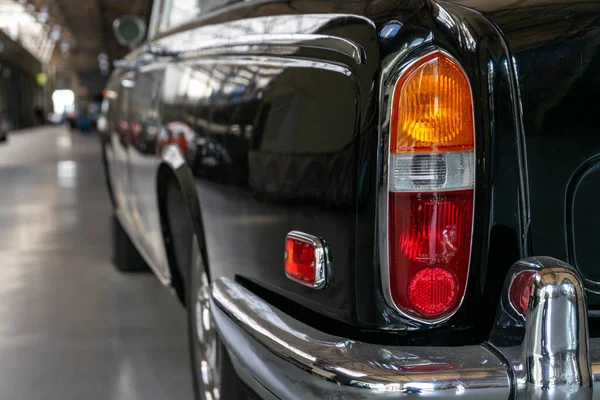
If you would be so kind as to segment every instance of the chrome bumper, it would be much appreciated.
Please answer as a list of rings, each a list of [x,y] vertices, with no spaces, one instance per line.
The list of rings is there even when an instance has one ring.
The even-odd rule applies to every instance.
[[[212,306],[214,322],[241,376],[262,396],[285,399],[392,399],[408,397],[484,399],[600,399],[600,393],[593,397],[594,374],[600,380],[600,339],[588,339],[586,301],[580,278],[570,266],[555,259],[541,257],[522,260],[513,266],[505,283],[504,297],[499,307],[496,325],[489,341],[479,345],[459,347],[421,347],[376,345],[330,335],[314,329],[281,312],[233,281],[223,278],[212,283]],[[522,270],[533,270],[537,272],[532,289],[527,315],[524,319],[508,303],[508,290],[513,277]]]

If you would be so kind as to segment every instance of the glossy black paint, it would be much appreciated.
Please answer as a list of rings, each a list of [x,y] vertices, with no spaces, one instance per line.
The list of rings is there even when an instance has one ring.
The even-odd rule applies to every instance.
[[[574,262],[567,248],[566,205],[581,202],[584,212],[591,208],[594,193],[566,197],[572,174],[599,151],[592,128],[596,93],[596,36],[597,6],[577,2],[564,7],[549,1],[533,1],[517,6],[502,2],[469,1],[435,2],[421,0],[389,1],[315,1],[247,2],[230,5],[155,39],[153,43],[182,57],[148,57],[141,48],[130,55],[129,61],[144,60],[144,66],[132,71],[116,70],[109,87],[120,95],[109,103],[106,151],[115,204],[132,227],[164,282],[171,276],[163,244],[157,199],[163,189],[156,173],[163,163],[164,149],[177,144],[194,178],[180,182],[202,211],[202,245],[212,277],[228,276],[254,285],[283,307],[314,318],[331,319],[332,330],[341,322],[361,333],[402,330],[391,339],[408,343],[478,343],[487,338],[506,272],[513,262],[529,254],[548,255]],[[465,302],[457,314],[441,327],[428,328],[402,318],[383,301],[380,277],[377,216],[378,191],[384,166],[382,134],[387,128],[383,115],[388,102],[382,90],[402,67],[423,52],[436,48],[444,49],[460,62],[469,78],[474,93],[477,168],[475,218],[469,285]],[[335,277],[326,290],[317,291],[303,287],[285,278],[282,255],[285,235],[293,229],[323,237],[331,245]],[[573,237],[589,235],[597,224],[584,220],[585,228],[578,228],[578,213],[573,213]],[[588,257],[589,243],[577,257],[580,268]],[[434,329],[425,336],[418,332],[425,329]]]
[[[588,281],[585,286],[593,291],[600,276],[595,257],[598,248],[597,231],[600,222],[597,204],[599,177],[596,171],[598,155],[600,151],[600,139],[597,133],[598,111],[597,100],[600,94],[600,4],[593,2],[573,2],[567,3],[547,0],[528,3],[522,7],[505,9],[493,7],[481,11],[501,29],[512,52],[514,69],[519,89],[519,105],[522,111],[522,128],[525,140],[531,209],[531,223],[528,234],[531,242],[529,254],[549,255],[567,261],[576,267]],[[588,291],[588,301],[591,307],[600,306],[600,297]]]

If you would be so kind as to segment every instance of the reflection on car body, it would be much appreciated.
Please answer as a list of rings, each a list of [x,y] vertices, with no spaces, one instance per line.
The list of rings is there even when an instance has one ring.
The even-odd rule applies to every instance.
[[[121,62],[109,80],[104,112],[103,152],[114,209],[116,266],[124,270],[147,264],[164,284],[172,286],[188,312],[193,375],[197,398],[400,398],[410,396],[485,398],[561,397],[564,393],[590,398],[599,351],[593,308],[600,306],[600,274],[595,261],[595,232],[600,221],[596,208],[600,139],[594,132],[600,63],[600,5],[587,2],[446,0],[236,2],[158,0],[145,39]]]

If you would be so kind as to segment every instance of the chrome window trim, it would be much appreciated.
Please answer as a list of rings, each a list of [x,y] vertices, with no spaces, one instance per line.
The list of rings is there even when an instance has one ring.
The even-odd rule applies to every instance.
[[[314,248],[315,261],[315,283],[313,284],[307,283],[290,275],[286,272],[287,278],[293,281],[314,289],[322,289],[326,287],[327,281],[327,273],[328,265],[330,262],[331,254],[327,244],[319,237],[298,231],[291,231],[286,235],[286,239],[294,239],[310,245]],[[284,258],[287,259],[287,250],[284,254]]]
[[[154,0],[151,12],[148,29],[148,41],[151,41],[157,36],[159,24],[161,19],[162,11],[164,8],[165,0]]]
[[[477,171],[474,172],[473,197],[473,222],[471,232],[471,241],[469,251],[469,264],[467,268],[467,279],[465,283],[465,287],[458,304],[451,313],[443,317],[431,320],[420,318],[409,314],[396,305],[392,297],[390,283],[389,256],[389,234],[388,230],[389,222],[389,169],[391,156],[390,151],[390,125],[393,100],[393,94],[400,79],[412,66],[434,53],[440,53],[454,61],[466,77],[471,93],[471,98],[473,113],[473,131],[475,135],[473,153],[475,169],[477,166],[477,138],[475,126],[475,111],[472,86],[468,75],[456,58],[444,50],[438,47],[430,47],[423,51],[419,52],[417,56],[397,71],[384,70],[381,82],[381,94],[380,104],[382,104],[380,119],[379,145],[382,147],[378,153],[380,159],[378,163],[379,169],[379,184],[377,197],[378,207],[378,245],[379,252],[381,281],[383,293],[386,303],[394,310],[407,319],[427,325],[439,324],[448,320],[461,308],[466,294],[471,269],[475,208],[476,184]]]

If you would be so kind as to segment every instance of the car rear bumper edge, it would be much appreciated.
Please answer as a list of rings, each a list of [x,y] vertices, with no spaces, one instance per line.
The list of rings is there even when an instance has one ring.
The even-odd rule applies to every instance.
[[[214,323],[242,378],[251,387],[264,398],[298,399],[315,398],[340,399],[392,399],[408,397],[482,399],[534,398],[555,399],[592,399],[594,372],[600,373],[600,339],[588,339],[585,295],[579,276],[570,266],[555,259],[540,257],[520,261],[513,266],[505,284],[505,295],[498,311],[497,323],[488,343],[460,347],[390,346],[361,342],[324,333],[290,317],[232,280],[221,278],[212,283],[212,307]],[[527,268],[536,272],[526,317],[521,317],[508,307],[506,300],[514,276]]]

